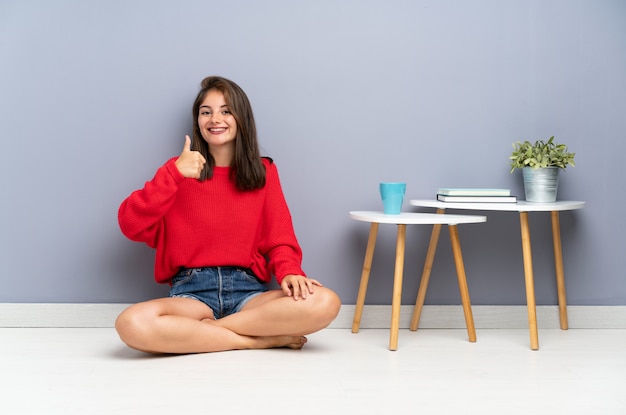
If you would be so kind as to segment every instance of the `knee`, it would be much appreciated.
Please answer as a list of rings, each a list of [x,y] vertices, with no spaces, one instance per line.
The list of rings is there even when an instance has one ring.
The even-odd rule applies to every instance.
[[[148,335],[147,331],[149,326],[148,322],[149,318],[148,310],[140,304],[136,304],[124,310],[117,318],[115,322],[115,328],[121,340],[130,347],[140,350],[145,350],[144,346],[145,340]]]
[[[341,301],[338,295],[333,291],[324,287],[318,287],[315,292],[314,296],[316,297],[316,304],[315,308],[318,314],[319,318],[324,324],[326,326],[332,322],[337,316],[340,310],[341,305]]]

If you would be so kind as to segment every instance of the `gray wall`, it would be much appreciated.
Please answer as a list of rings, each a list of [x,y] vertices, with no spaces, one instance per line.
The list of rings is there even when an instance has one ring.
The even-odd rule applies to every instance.
[[[168,288],[152,282],[153,253],[148,247],[126,240],[119,232],[116,216],[119,203],[133,190],[140,187],[166,159],[179,153],[191,125],[190,109],[201,78],[216,73],[237,81],[247,92],[254,106],[264,154],[275,158],[305,256],[306,271],[337,291],[346,305],[355,301],[369,225],[349,220],[348,210],[381,209],[377,186],[383,180],[407,181],[407,198],[431,198],[439,186],[509,187],[522,197],[521,174],[509,174],[508,161],[512,141],[542,139],[554,135],[576,152],[577,167],[568,169],[561,178],[560,199],[588,201],[584,210],[561,214],[565,271],[570,305],[626,305],[622,177],[620,170],[626,136],[626,1],[555,1],[337,1],[142,1],[1,0],[0,5],[0,103],[1,171],[0,302],[133,302],[166,294]],[[525,304],[518,215],[511,213],[489,213],[487,224],[459,227],[473,304]],[[548,214],[530,214],[538,304],[557,303]],[[382,226],[375,255],[368,304],[390,303],[395,227]],[[427,304],[458,304],[459,298],[448,236],[442,232]],[[403,303],[413,303],[429,235],[427,227],[409,227]]]

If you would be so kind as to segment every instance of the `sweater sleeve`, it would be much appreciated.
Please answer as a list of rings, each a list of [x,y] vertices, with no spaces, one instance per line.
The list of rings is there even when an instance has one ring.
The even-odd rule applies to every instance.
[[[305,275],[301,267],[302,257],[302,252],[297,240],[292,223],[292,218],[282,191],[276,165],[271,162],[267,168],[267,175],[266,179],[267,193],[264,209],[264,217],[262,235],[263,249],[268,259],[270,272],[274,274],[279,285],[286,275],[292,274]]]
[[[172,158],[158,169],[153,179],[145,183],[144,188],[133,192],[123,201],[118,211],[118,220],[122,233],[131,240],[145,243],[154,249],[161,229],[162,219],[174,202],[179,183],[185,179],[175,165],[176,158]]]

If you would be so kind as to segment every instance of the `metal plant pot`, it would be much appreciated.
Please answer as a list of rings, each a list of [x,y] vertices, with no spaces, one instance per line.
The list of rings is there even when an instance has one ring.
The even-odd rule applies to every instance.
[[[523,175],[524,185],[526,201],[530,202],[545,203],[551,203],[556,201],[557,196],[559,172],[560,168],[556,167],[537,168],[525,167],[522,169]]]

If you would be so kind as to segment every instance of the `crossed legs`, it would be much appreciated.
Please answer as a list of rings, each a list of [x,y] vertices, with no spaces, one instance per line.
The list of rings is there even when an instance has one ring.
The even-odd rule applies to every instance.
[[[161,298],[132,305],[122,312],[116,321],[115,326],[120,338],[130,347],[150,353],[197,353],[244,349],[257,349],[283,347],[298,349],[302,347],[306,341],[305,335],[318,331],[326,327],[335,319],[340,307],[340,300],[334,292],[324,287],[316,287],[314,294],[296,301],[279,290],[268,291],[255,297],[244,306],[241,311],[215,321],[210,308],[198,300],[186,298]]]

